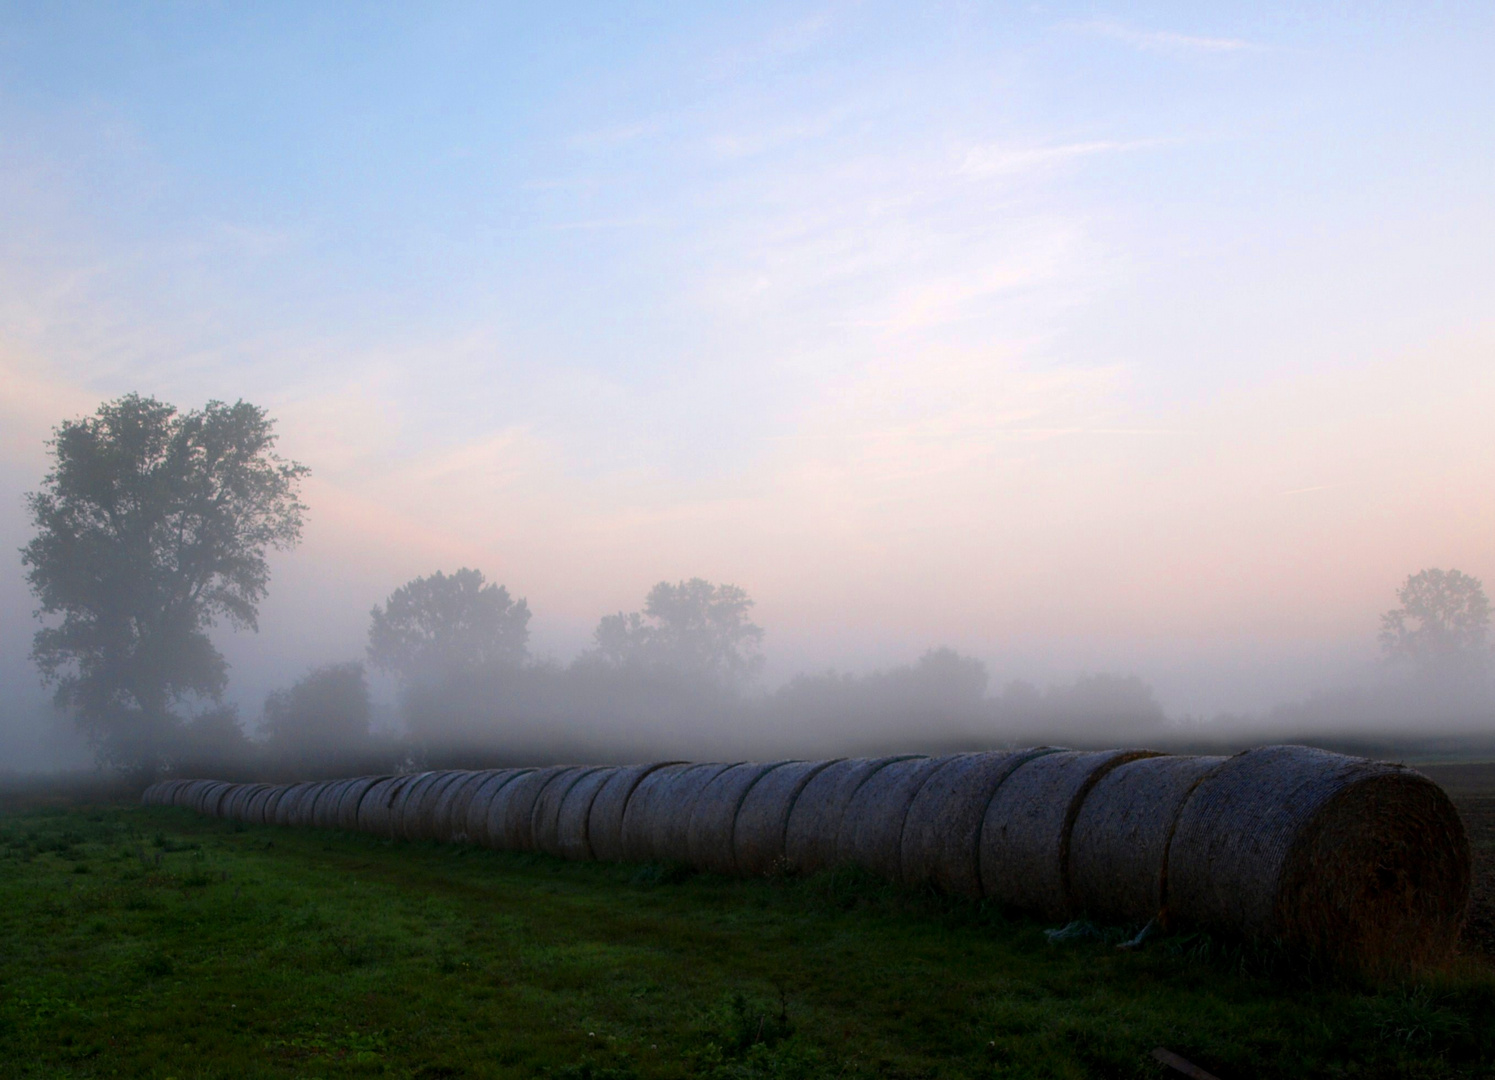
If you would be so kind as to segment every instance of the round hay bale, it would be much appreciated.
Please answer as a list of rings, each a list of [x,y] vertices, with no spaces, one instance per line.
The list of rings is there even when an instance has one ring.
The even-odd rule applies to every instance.
[[[493,774],[493,770],[467,772],[457,781],[447,786],[439,798],[429,826],[430,837],[442,842],[464,842],[467,807],[472,795],[482,783]]]
[[[379,776],[366,776],[353,779],[344,787],[338,802],[335,814],[335,828],[349,832],[358,831],[359,825],[358,811],[360,803],[375,783],[387,777]]]
[[[282,801],[278,817],[283,817],[283,823],[289,826],[301,826],[305,824],[305,814],[309,806],[309,800],[314,799],[320,784],[314,781],[307,781],[296,784],[287,798]]]
[[[219,817],[223,799],[233,792],[238,785],[232,783],[220,781],[213,781],[200,791],[198,798],[200,812],[208,816]]]
[[[587,835],[588,846],[596,860],[614,862],[625,861],[627,857],[623,840],[623,827],[627,809],[638,786],[647,776],[660,769],[682,764],[678,762],[656,762],[617,768],[595,796],[588,816]]]
[[[262,823],[269,825],[276,824],[279,805],[290,789],[291,785],[281,784],[275,786],[266,800],[262,813]]]
[[[534,850],[554,855],[563,855],[559,834],[559,816],[565,800],[574,786],[584,778],[599,771],[597,766],[577,766],[556,774],[542,789],[536,799],[532,816],[532,830]]]
[[[348,786],[357,780],[344,778],[328,781],[317,797],[312,809],[311,824],[317,829],[331,829],[336,827],[341,797]]]
[[[266,784],[250,801],[246,809],[246,820],[251,824],[262,825],[267,823],[267,808],[282,789],[281,785]]]
[[[805,786],[828,767],[840,763],[839,759],[830,761],[790,761],[763,775],[747,792],[739,807],[733,829],[733,860],[739,874],[764,875],[778,872],[785,864],[786,833],[792,812]]]
[[[618,770],[613,767],[602,767],[587,773],[571,785],[560,805],[556,818],[553,854],[575,861],[585,861],[594,859],[589,837],[590,821],[595,799]]]
[[[1068,870],[1069,891],[1076,911],[1099,921],[1116,924],[1144,924],[1163,913],[1166,851],[1179,811],[1196,785],[1225,760],[1221,757],[1161,756],[1142,758],[1118,765],[1095,783],[1081,805],[1071,830]]]
[[[213,781],[201,780],[187,780],[174,794],[173,804],[182,807],[197,810],[198,806],[198,799],[202,789]]]
[[[677,774],[691,767],[687,762],[663,766],[651,771],[640,780],[628,801],[624,811],[621,832],[621,842],[624,862],[648,862],[658,858],[654,850],[654,841],[658,832],[657,823],[665,811],[661,797]]]
[[[360,831],[384,837],[391,837],[391,804],[400,791],[416,774],[399,774],[377,781],[365,794],[359,805],[357,826]]]
[[[287,786],[281,797],[277,802],[274,810],[273,819],[274,824],[286,826],[292,824],[292,813],[295,809],[297,803],[308,788],[312,786],[311,782],[297,782]]]
[[[209,792],[220,789],[224,786],[221,781],[207,780],[201,780],[195,782],[189,787],[184,795],[183,805],[199,813],[207,813],[206,800]]]
[[[1458,814],[1442,788],[1412,769],[1295,746],[1272,746],[1244,752],[1225,761],[1197,785],[1180,812],[1167,855],[1165,903],[1168,914],[1179,922],[1235,937],[1279,943],[1338,967],[1376,977],[1436,966],[1451,956],[1469,903],[1471,865],[1468,841]]]
[[[1068,918],[1073,910],[1066,879],[1071,827],[1087,792],[1111,769],[1142,756],[1158,756],[1145,750],[1070,751],[1034,756],[1014,770],[998,788],[987,810],[982,829],[980,867],[984,895],[1009,906],[1051,919]]]
[[[1013,751],[982,752],[959,755],[948,760],[931,774],[910,804],[901,842],[900,873],[905,884],[932,884],[948,894],[979,898],[982,894],[980,871],[980,833],[987,809],[999,786],[1014,769],[1035,756],[1053,752],[1054,748],[1043,747]]]
[[[339,780],[323,780],[315,783],[302,797],[297,806],[295,813],[298,820],[293,820],[293,824],[297,824],[308,828],[318,827],[317,809],[324,801],[330,790],[339,784]]]
[[[389,810],[390,818],[389,825],[392,838],[399,839],[410,839],[409,831],[415,820],[418,810],[419,799],[430,785],[442,773],[432,770],[427,770],[413,775],[392,799]]]
[[[235,820],[243,822],[249,820],[249,808],[253,799],[269,787],[262,783],[243,784],[227,803],[225,809],[225,816]]]
[[[141,804],[147,806],[162,805],[166,795],[175,781],[158,781],[148,786],[141,794]]]
[[[231,819],[233,815],[233,807],[236,801],[246,793],[251,785],[236,783],[230,783],[218,802],[215,815],[225,819]]]
[[[725,874],[737,873],[734,845],[734,835],[739,808],[752,787],[769,772],[787,762],[743,763],[731,766],[715,776],[697,798],[688,828],[687,841],[688,861],[698,868]]]
[[[498,791],[489,805],[488,818],[488,844],[500,850],[524,852],[535,850],[533,825],[535,805],[540,793],[551,780],[574,767],[566,766],[552,766],[531,771],[517,777]]]
[[[406,832],[409,839],[446,839],[437,835],[435,828],[435,819],[443,796],[448,789],[462,782],[472,775],[471,771],[457,770],[438,774],[416,798],[413,806],[407,808]]]
[[[900,880],[902,838],[910,805],[931,775],[949,761],[949,757],[914,758],[893,762],[871,775],[856,791],[842,815],[836,842],[836,863],[858,865],[892,880]]]
[[[675,774],[657,795],[651,846],[654,860],[685,863],[689,861],[689,831],[692,818],[702,792],[715,778],[731,766],[724,763],[701,763],[688,766]]]
[[[897,761],[908,760],[909,755],[864,759],[845,759],[834,763],[814,776],[801,792],[790,814],[784,840],[784,856],[787,867],[793,872],[812,873],[836,865],[839,830],[846,809],[861,786],[880,770]]]
[[[469,843],[484,846],[496,846],[496,839],[490,839],[488,832],[489,813],[494,799],[503,788],[520,776],[532,770],[524,769],[504,769],[494,773],[478,787],[469,801],[464,829]]]

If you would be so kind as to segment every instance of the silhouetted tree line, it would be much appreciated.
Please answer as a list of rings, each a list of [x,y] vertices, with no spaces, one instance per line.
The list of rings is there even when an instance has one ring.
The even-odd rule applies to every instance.
[[[946,647],[929,650],[915,663],[865,674],[802,674],[768,693],[760,687],[764,631],[749,618],[754,601],[738,586],[693,579],[655,584],[638,611],[603,615],[585,652],[567,665],[529,657],[529,605],[473,568],[415,578],[371,611],[365,661],[396,679],[405,735],[375,735],[364,659],[315,667],[264,702],[261,742],[249,740],[234,708],[223,701],[228,666],[207,633],[219,621],[252,630],[270,580],[266,552],[298,543],[304,510],[298,487],[309,470],[274,454],[273,421],[256,405],[214,403],[185,414],[152,398],[129,394],[55,430],[51,469],[28,501],[36,535],[20,553],[45,626],[35,634],[32,658],[106,763],[143,773],[165,769],[290,775],[393,768],[419,761],[452,765],[569,759],[836,754],[1062,741],[1074,744],[1165,740],[1168,723],[1150,688],[1137,678],[1101,674],[1045,690],[1017,681],[992,694],[985,664]],[[1318,695],[1254,722],[1309,733],[1385,717],[1389,723],[1420,717],[1456,727],[1491,725],[1490,604],[1477,578],[1432,568],[1408,577],[1380,628],[1388,678],[1380,688]]]

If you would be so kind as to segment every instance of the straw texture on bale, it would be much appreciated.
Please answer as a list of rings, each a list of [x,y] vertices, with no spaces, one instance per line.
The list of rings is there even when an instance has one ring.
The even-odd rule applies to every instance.
[[[560,805],[557,815],[553,849],[545,849],[558,856],[575,861],[586,861],[594,858],[590,841],[590,818],[596,798],[619,770],[613,767],[603,767],[588,772],[571,785]]]
[[[222,816],[230,820],[243,820],[243,813],[244,805],[248,798],[257,791],[260,785],[254,784],[236,784],[223,801],[220,808]]]
[[[255,816],[264,799],[273,789],[273,785],[266,783],[257,783],[250,786],[246,793],[241,796],[236,805],[235,816],[239,821],[259,823]]]
[[[219,781],[210,783],[200,791],[198,798],[201,811],[210,816],[220,816],[221,800],[234,789],[235,785]]]
[[[934,758],[913,758],[892,762],[872,774],[856,791],[842,815],[837,836],[835,861],[840,864],[855,864],[894,880],[900,879],[902,838],[909,807],[932,773],[949,761],[948,757]]]
[[[413,774],[401,774],[376,782],[360,803],[358,825],[359,830],[387,838],[392,837],[392,819],[391,806],[403,788],[414,778]]]
[[[446,836],[438,834],[436,820],[442,799],[447,791],[470,777],[473,773],[464,770],[441,773],[423,791],[413,809],[413,816],[406,826],[407,835],[412,839],[434,839],[445,840]]]
[[[648,776],[657,770],[679,764],[675,762],[655,762],[617,768],[594,797],[588,818],[588,845],[595,859],[603,861],[625,861],[627,857],[623,841],[623,828],[626,810],[639,784]]]
[[[299,782],[287,786],[271,810],[268,823],[279,825],[289,825],[291,810],[305,788],[309,786],[309,782]]]
[[[330,788],[334,785],[335,781],[320,781],[313,784],[302,797],[298,804],[292,824],[305,827],[313,827],[316,823],[316,808]]]
[[[1335,965],[1376,975],[1437,964],[1452,954],[1467,908],[1470,889],[1470,850],[1459,816],[1442,788],[1413,770],[1301,747],[1277,746],[1244,752],[1225,761],[1196,787],[1179,814],[1167,855],[1166,901],[1168,914],[1180,923],[1287,945]]]
[[[980,867],[980,836],[987,809],[1002,781],[1017,767],[1036,756],[1054,751],[1050,747],[1024,750],[971,753],[949,759],[928,778],[910,805],[901,842],[900,874],[903,881],[910,884],[931,883],[948,894],[979,898],[982,894]]]
[[[272,786],[260,807],[257,823],[271,825],[275,824],[277,808],[280,802],[290,788],[290,784],[278,784]]]
[[[532,818],[532,826],[534,850],[554,855],[561,855],[560,815],[566,799],[573,788],[586,777],[600,771],[598,767],[578,766],[566,770],[556,775],[544,786],[536,800]]]
[[[279,785],[266,784],[248,802],[245,809],[245,821],[252,824],[259,825],[267,823],[267,810],[272,800],[281,789]]]
[[[1072,828],[1069,851],[1069,884],[1075,909],[1099,921],[1118,924],[1145,924],[1163,913],[1167,848],[1179,810],[1196,786],[1226,758],[1161,756],[1142,758],[1119,765],[1097,781],[1083,801]]]
[[[690,862],[689,829],[692,817],[703,790],[718,776],[731,766],[723,763],[704,763],[688,766],[676,773],[658,794],[651,846],[656,860],[671,862]]]
[[[390,816],[389,826],[392,837],[398,839],[409,839],[407,832],[408,826],[414,823],[415,809],[419,798],[430,784],[440,774],[434,771],[423,771],[412,776],[407,784],[403,786],[390,802],[389,812]]]
[[[833,763],[813,777],[800,794],[789,816],[784,843],[784,859],[789,869],[802,873],[811,873],[834,866],[837,860],[837,843],[842,818],[858,789],[880,770],[895,762],[908,759],[908,755],[864,759],[847,759]]]
[[[748,790],[739,807],[733,830],[733,846],[734,860],[739,873],[758,876],[777,872],[784,866],[786,835],[791,814],[805,786],[838,761],[815,761],[811,762],[789,762],[765,774]]]
[[[664,807],[665,794],[675,777],[690,766],[684,762],[663,766],[650,772],[639,781],[624,809],[621,832],[622,861],[647,862],[664,857],[655,855],[654,844]]]
[[[762,777],[785,762],[768,763],[743,763],[731,766],[716,775],[698,796],[689,823],[687,838],[687,854],[689,863],[701,869],[730,875],[737,872],[734,844],[734,833],[739,810],[747,794]]]
[[[315,828],[327,829],[336,828],[341,798],[348,787],[357,782],[357,779],[330,781],[319,795],[313,807],[312,821]]]
[[[356,779],[345,786],[340,793],[333,814],[333,828],[349,831],[356,831],[359,827],[358,812],[361,801],[373,786],[387,777],[377,776],[365,776]]]
[[[1142,756],[1156,756],[1150,751],[1118,750],[1092,752],[1062,751],[1033,758],[1013,770],[997,790],[987,810],[982,829],[980,867],[984,894],[1005,904],[1055,920],[1072,914],[1066,871],[1071,826],[1089,789],[1111,769]]]
[[[506,769],[497,771],[482,783],[469,800],[464,830],[468,843],[483,846],[496,846],[496,841],[490,840],[488,830],[489,814],[494,800],[505,787],[519,777],[531,771],[527,769]]]
[[[432,818],[431,831],[434,838],[443,842],[462,842],[466,837],[465,823],[468,805],[473,795],[484,781],[493,775],[493,770],[469,772],[459,781],[448,786],[440,796]]]
[[[568,766],[552,766],[531,771],[517,777],[498,791],[489,806],[488,819],[488,845],[500,850],[513,851],[534,851],[533,817],[536,802],[544,787],[554,778],[572,768]]]

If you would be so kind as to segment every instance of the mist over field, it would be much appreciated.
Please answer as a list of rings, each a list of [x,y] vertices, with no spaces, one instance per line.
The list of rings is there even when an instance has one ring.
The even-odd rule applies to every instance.
[[[913,9],[876,4],[506,11],[457,3],[415,9],[9,9],[0,41],[0,552],[0,771],[130,764],[251,772],[568,760],[803,757],[1047,744],[1218,748],[1285,739],[1420,759],[1495,755],[1488,584],[1495,581],[1495,204],[1489,199],[1492,11],[1476,6],[1303,14],[1293,5]],[[190,583],[166,539],[155,562],[119,563],[109,608],[75,585],[82,517],[38,510],[37,493],[88,502],[107,533],[109,497],[51,478],[67,454],[124,490],[142,471],[89,425],[129,401],[175,407],[141,424],[202,453],[216,402],[260,411],[219,417],[253,460],[305,466],[230,526],[265,515],[258,556]],[[169,634],[117,599],[154,590],[197,604]],[[106,607],[142,661],[123,677],[97,630]],[[160,521],[196,521],[194,473],[157,460],[184,493]]]

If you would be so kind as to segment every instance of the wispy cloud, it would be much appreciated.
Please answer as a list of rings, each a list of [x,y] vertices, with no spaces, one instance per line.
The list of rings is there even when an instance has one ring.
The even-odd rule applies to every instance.
[[[1103,140],[1053,145],[1020,147],[997,145],[978,146],[970,149],[958,170],[961,175],[982,177],[986,176],[1013,175],[1057,166],[1073,160],[1107,154],[1125,152],[1159,145],[1163,140],[1150,139],[1126,141]]]
[[[1167,30],[1143,30],[1109,18],[1067,22],[1061,25],[1070,31],[1110,38],[1142,51],[1182,54],[1225,54],[1260,50],[1260,46],[1240,38],[1193,35]]]

